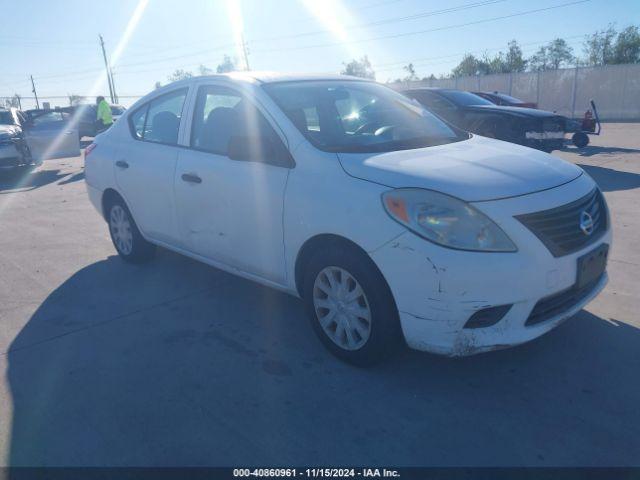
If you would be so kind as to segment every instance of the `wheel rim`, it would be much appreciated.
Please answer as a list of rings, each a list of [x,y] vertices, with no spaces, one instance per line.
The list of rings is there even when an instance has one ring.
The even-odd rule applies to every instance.
[[[346,350],[356,350],[365,345],[371,335],[371,312],[368,300],[361,286],[351,274],[342,268],[330,265],[319,272],[314,283],[313,296],[314,309],[320,325],[327,336],[339,347]]]
[[[109,224],[112,237],[117,248],[123,255],[128,255],[132,252],[133,246],[133,236],[130,221],[128,215],[120,205],[116,205],[111,208],[110,215],[110,220]]]

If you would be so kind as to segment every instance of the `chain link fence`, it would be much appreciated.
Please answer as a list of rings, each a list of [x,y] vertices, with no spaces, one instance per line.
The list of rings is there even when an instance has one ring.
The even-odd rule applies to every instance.
[[[58,107],[69,107],[67,106],[83,103],[95,103],[96,96],[74,96],[74,98],[69,98],[69,96],[42,96],[38,95],[38,100],[37,104],[34,96],[17,96],[0,96],[0,108],[15,107],[24,110],[35,109],[38,104],[40,108],[47,108],[54,109]],[[141,97],[139,96],[119,96],[118,100],[118,104],[128,107]],[[101,94],[109,101],[111,100],[108,94]]]
[[[588,108],[590,100],[594,100],[601,119],[608,121],[640,121],[640,64],[626,64],[624,65],[609,65],[597,67],[582,67],[544,71],[437,79],[428,79],[423,81],[394,84],[394,88],[411,87],[432,87],[451,88],[472,91],[497,91],[508,94],[526,101],[536,102],[540,109],[552,111],[570,117],[581,117]]]

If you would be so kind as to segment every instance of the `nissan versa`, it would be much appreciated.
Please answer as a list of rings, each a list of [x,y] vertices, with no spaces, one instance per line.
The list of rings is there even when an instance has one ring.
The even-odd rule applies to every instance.
[[[523,343],[549,331],[578,311],[602,290],[607,281],[606,262],[612,238],[606,202],[593,180],[578,167],[540,151],[471,134],[449,126],[410,99],[380,84],[349,77],[313,77],[247,73],[187,79],[156,90],[134,104],[117,123],[86,149],[86,180],[90,199],[107,221],[114,246],[125,261],[140,262],[150,259],[158,245],[303,298],[318,337],[336,355],[355,364],[368,364],[386,355],[404,340],[412,348],[449,355],[466,355]]]

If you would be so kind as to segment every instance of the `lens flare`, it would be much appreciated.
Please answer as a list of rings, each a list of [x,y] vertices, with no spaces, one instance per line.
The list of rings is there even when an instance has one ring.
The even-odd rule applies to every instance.
[[[338,40],[345,43],[343,47],[351,57],[358,58],[364,54],[358,47],[347,43],[352,40],[345,25],[350,25],[357,23],[348,8],[343,4],[341,0],[301,0],[303,5],[330,34]]]
[[[236,45],[236,57],[242,59],[244,70],[249,70],[248,61],[245,52],[244,27],[244,22],[240,0],[226,0],[226,7],[229,21],[233,31],[234,44]]]

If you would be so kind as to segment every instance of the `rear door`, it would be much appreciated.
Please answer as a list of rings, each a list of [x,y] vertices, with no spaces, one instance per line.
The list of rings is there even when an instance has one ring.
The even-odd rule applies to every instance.
[[[149,238],[173,245],[179,245],[179,237],[176,230],[173,184],[178,152],[178,136],[188,88],[181,88],[154,98],[131,113],[128,117],[130,138],[124,141],[114,166],[118,189],[125,199],[139,228]]]
[[[66,112],[50,111],[37,116],[23,125],[23,130],[27,144],[34,159],[40,160],[56,158],[72,157],[80,155],[80,143],[77,129],[72,126],[70,122],[71,116]]]

